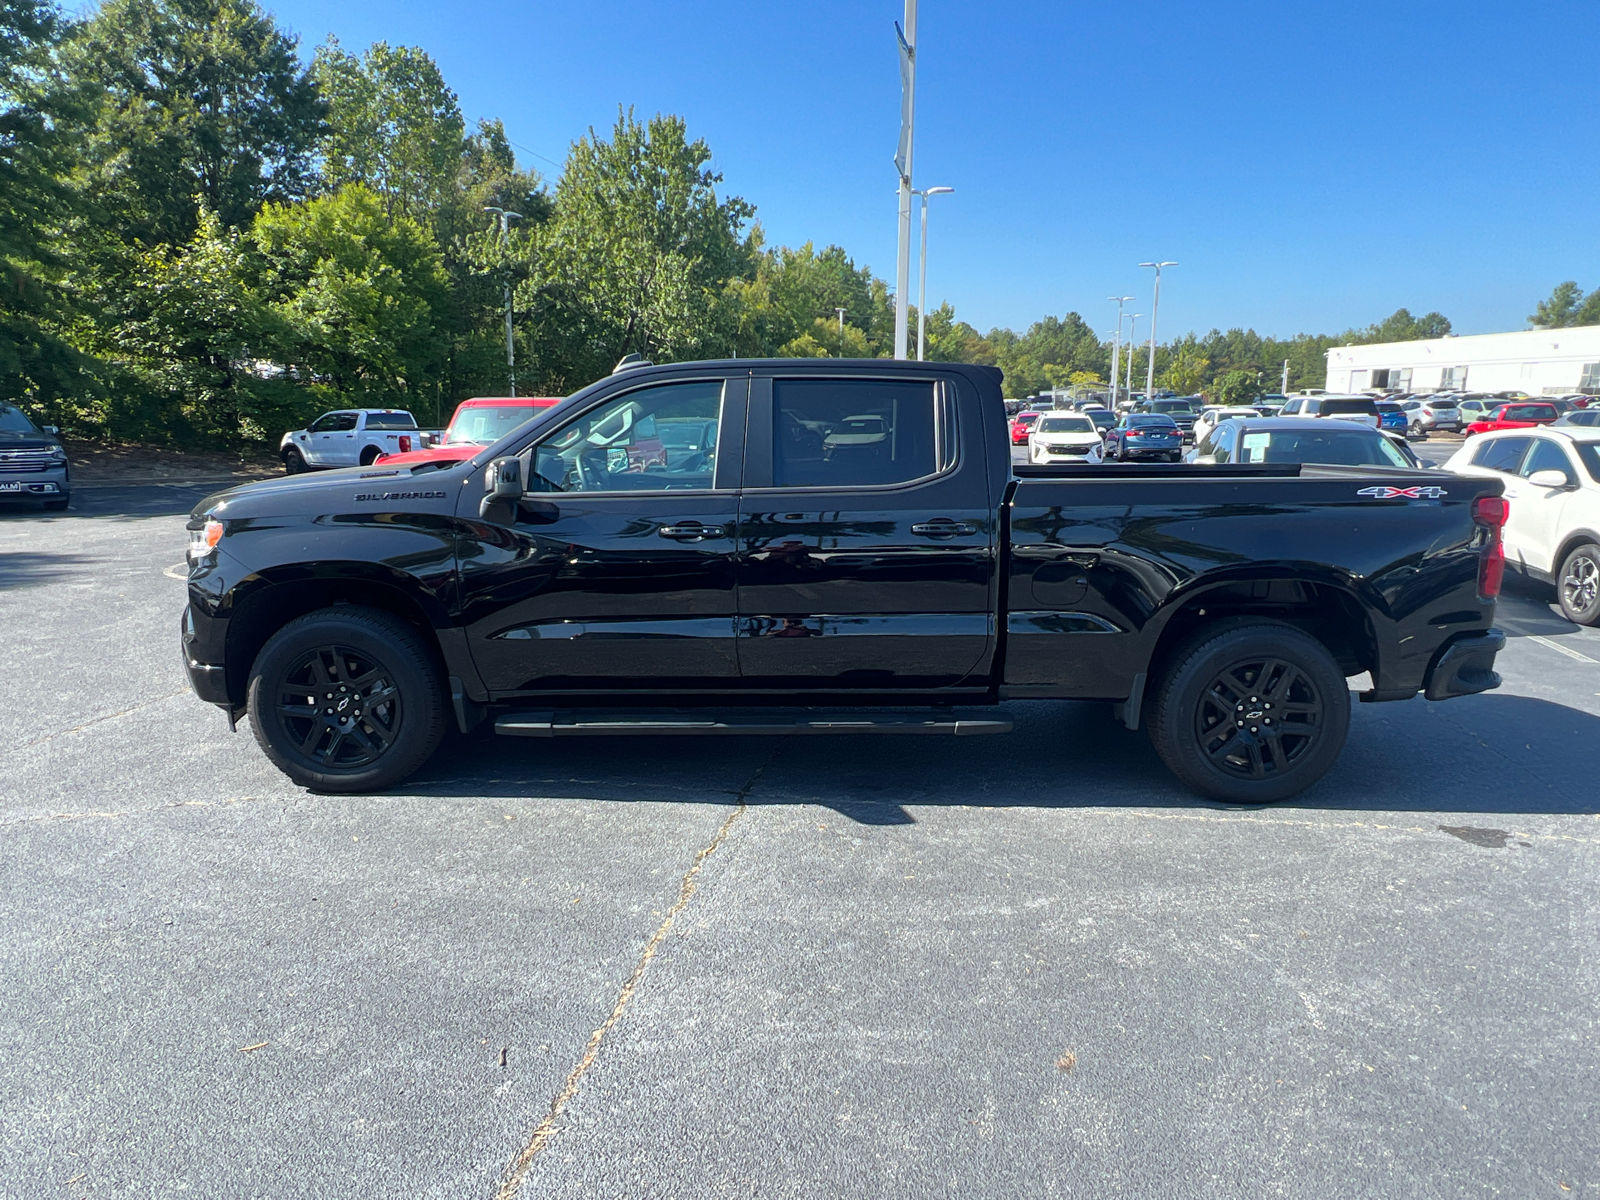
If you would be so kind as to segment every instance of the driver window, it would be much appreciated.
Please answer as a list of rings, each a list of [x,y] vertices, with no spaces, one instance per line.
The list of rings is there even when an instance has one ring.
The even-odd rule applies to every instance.
[[[605,492],[683,490],[708,490],[712,487],[723,390],[722,380],[668,384],[631,391],[600,405],[543,438],[534,448],[528,490],[551,492]]]

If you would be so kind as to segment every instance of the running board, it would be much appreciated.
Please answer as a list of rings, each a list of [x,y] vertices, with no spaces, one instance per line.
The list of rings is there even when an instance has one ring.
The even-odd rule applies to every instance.
[[[523,737],[714,735],[778,736],[853,734],[922,734],[964,736],[1009,733],[1014,728],[1010,715],[987,710],[855,710],[748,708],[732,710],[694,709],[642,711],[582,710],[508,713],[495,719],[496,734]]]

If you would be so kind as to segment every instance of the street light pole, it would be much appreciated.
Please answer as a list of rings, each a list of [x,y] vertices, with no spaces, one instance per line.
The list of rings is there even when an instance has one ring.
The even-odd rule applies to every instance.
[[[1138,264],[1141,268],[1155,268],[1155,280],[1152,307],[1149,352],[1150,356],[1147,371],[1147,401],[1153,398],[1153,385],[1155,356],[1157,319],[1159,303],[1159,292],[1162,268],[1179,265],[1176,261],[1166,261],[1162,262],[1146,262]]]
[[[918,337],[917,360],[922,362],[925,358],[926,276],[928,201],[930,195],[954,193],[954,187],[939,186],[921,190],[913,189],[913,194],[921,196],[921,242],[918,273],[919,282],[918,295]]]
[[[839,335],[839,355],[842,359],[844,355],[844,320],[847,310],[845,307],[836,307],[835,311],[838,315]]]
[[[509,268],[507,267],[504,281],[505,331],[509,392],[512,397],[516,396],[516,384],[514,354],[513,298]],[[484,211],[499,215],[500,235],[503,260],[508,246],[510,220],[522,219],[522,214],[495,206],[485,206]]]
[[[902,88],[901,132],[895,160],[899,178],[896,304],[894,332],[894,358],[902,360],[908,358],[908,306],[912,215],[911,209],[912,187],[918,0],[905,0],[903,32],[897,28]]]
[[[1118,323],[1114,342],[1113,357],[1110,374],[1111,390],[1111,408],[1115,411],[1118,395],[1118,379],[1120,360],[1120,341],[1123,319],[1123,307],[1124,303],[1135,298],[1130,296],[1108,297],[1118,304]],[[1130,340],[1130,357],[1131,355],[1131,338]]]
[[[1129,341],[1130,349],[1127,359],[1125,370],[1124,392],[1131,400],[1131,374],[1133,363],[1133,348],[1135,344],[1134,332],[1137,319],[1144,314],[1129,314]]]
[[[1283,361],[1282,378],[1280,389],[1281,394],[1287,395],[1287,385],[1290,361],[1288,358]]]

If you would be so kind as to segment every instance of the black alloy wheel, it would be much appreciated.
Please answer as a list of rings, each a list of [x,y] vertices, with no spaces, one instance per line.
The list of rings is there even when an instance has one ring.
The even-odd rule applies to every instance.
[[[349,770],[373,765],[392,746],[400,728],[402,701],[392,673],[381,661],[349,646],[325,645],[312,648],[301,655],[279,681],[274,698],[277,722],[302,755],[326,768]]]
[[[306,472],[308,468],[305,459],[298,449],[291,446],[283,452],[282,457],[286,474],[292,475]]]
[[[1564,615],[1577,624],[1588,626],[1600,624],[1600,546],[1590,543],[1575,547],[1562,564],[1558,589],[1560,606]]]
[[[1238,803],[1265,803],[1287,798],[1310,786],[1329,769],[1344,744],[1349,722],[1349,691],[1341,670],[1321,643],[1293,626],[1271,621],[1241,619],[1197,635],[1175,652],[1155,693],[1149,736],[1166,765],[1190,787],[1214,799]]]
[[[445,731],[444,693],[434,656],[410,625],[389,613],[342,604],[301,617],[277,631],[258,656],[248,683],[248,704],[253,731],[266,755],[298,784],[323,792],[361,792],[385,787],[410,775],[434,752]]]

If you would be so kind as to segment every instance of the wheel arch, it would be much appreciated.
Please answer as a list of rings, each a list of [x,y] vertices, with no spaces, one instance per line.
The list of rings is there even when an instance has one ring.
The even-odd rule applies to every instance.
[[[257,656],[273,634],[293,620],[312,612],[344,605],[372,608],[397,616],[416,629],[443,671],[445,666],[437,632],[448,619],[436,600],[423,594],[410,577],[384,571],[380,565],[363,563],[328,563],[311,566],[281,567],[256,575],[236,588],[231,600],[225,640],[229,699],[237,708],[244,705],[248,680]]]
[[[1559,587],[1561,571],[1568,555],[1579,546],[1588,543],[1600,544],[1600,535],[1591,529],[1583,528],[1571,532],[1563,538],[1551,560],[1551,577]]]
[[[1279,569],[1201,583],[1172,597],[1148,660],[1151,680],[1157,678],[1177,647],[1214,622],[1248,617],[1278,621],[1299,629],[1321,642],[1348,677],[1368,670],[1377,681],[1384,647],[1372,618],[1373,606],[1351,583],[1332,578],[1322,579]]]

